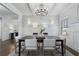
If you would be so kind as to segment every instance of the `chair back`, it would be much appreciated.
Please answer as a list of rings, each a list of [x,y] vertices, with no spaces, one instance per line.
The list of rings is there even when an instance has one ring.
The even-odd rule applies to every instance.
[[[37,40],[35,39],[26,39],[25,42],[25,47],[28,48],[37,48]]]
[[[44,47],[50,47],[48,48],[53,47],[55,46],[55,39],[45,39],[44,42]]]
[[[44,35],[48,35],[48,33],[43,33]]]

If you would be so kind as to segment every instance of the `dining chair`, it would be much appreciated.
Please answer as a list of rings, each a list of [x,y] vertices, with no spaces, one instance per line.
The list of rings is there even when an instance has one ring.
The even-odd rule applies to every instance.
[[[55,42],[55,46],[56,50],[57,51],[61,52],[61,42],[56,40]]]
[[[38,33],[33,33],[33,35],[38,35]]]
[[[25,45],[26,55],[28,55],[29,51],[36,51],[36,55],[37,53],[37,40],[35,39],[26,39],[25,41]]]
[[[15,49],[15,53],[18,53],[19,47],[19,42],[20,36],[15,36],[15,40],[16,44]],[[25,46],[25,43],[23,41],[21,44],[21,52],[22,52]]]
[[[48,33],[43,33],[44,35],[48,35]]]
[[[55,40],[53,39],[45,39],[44,42],[44,49],[54,49],[55,45]]]
[[[43,47],[44,51],[44,55],[45,53],[45,51],[51,51],[52,54],[56,52],[52,52],[55,51],[55,39],[45,39],[44,42],[44,49]]]

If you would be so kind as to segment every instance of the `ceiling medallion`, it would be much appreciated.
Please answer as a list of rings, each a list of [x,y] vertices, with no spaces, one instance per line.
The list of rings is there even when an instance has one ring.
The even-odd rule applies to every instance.
[[[48,12],[46,8],[44,8],[44,4],[41,3],[39,7],[40,8],[36,10],[35,14],[38,16],[45,16],[49,13]]]

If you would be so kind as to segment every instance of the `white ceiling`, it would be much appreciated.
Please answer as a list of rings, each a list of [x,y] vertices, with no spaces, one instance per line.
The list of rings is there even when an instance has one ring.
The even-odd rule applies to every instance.
[[[36,17],[35,12],[35,10],[39,7],[40,3],[12,3],[13,6],[21,12],[24,17],[22,18],[25,18],[25,21],[27,17],[25,16],[33,16],[29,18],[31,19],[31,22],[35,22],[35,21],[39,23],[46,22],[47,23],[52,21],[50,20],[55,20],[55,18],[54,17],[58,15],[65,9],[71,5],[71,3],[44,3],[44,7],[48,10],[48,18],[47,16],[42,18],[38,17]],[[11,16],[16,15],[14,13],[4,7],[0,5],[0,14],[5,15],[11,15],[9,16],[13,15]],[[25,24],[27,23],[24,21],[22,21],[26,23]],[[51,17],[52,15],[52,19]],[[50,16],[50,17],[49,18],[49,16]],[[42,19],[43,19],[43,20],[42,21]]]
[[[24,26],[25,25],[27,21],[28,23],[28,18],[27,20],[28,17],[25,16],[31,16],[29,18],[30,20],[32,23],[35,22],[39,24],[40,23],[47,23],[47,24],[53,21],[54,22],[56,23],[54,24],[57,24],[57,20],[55,19],[56,17],[55,16],[59,15],[64,9],[68,9],[66,8],[68,7],[72,4],[70,3],[43,3],[45,8],[48,10],[48,16],[43,16],[42,18],[37,16],[36,18],[35,12],[38,7],[39,9],[39,5],[42,3],[12,3],[12,5],[18,9],[22,14],[24,16],[23,19],[24,17],[23,22]],[[51,16],[52,16],[52,17],[51,18]]]
[[[24,15],[32,15],[32,14],[29,9],[26,3],[13,3],[14,7],[15,7]]]
[[[13,15],[11,16],[15,15],[17,15],[2,5],[0,3],[0,15],[2,15],[6,16],[6,15],[10,16]]]
[[[24,15],[29,15],[27,16],[32,15],[36,16],[35,15],[35,10],[39,7],[40,3],[11,3]],[[43,3],[45,8],[48,10],[48,15],[51,16],[49,15],[54,16],[55,16],[59,14],[61,12],[63,12],[61,11],[67,8],[67,7],[71,5],[71,3]]]

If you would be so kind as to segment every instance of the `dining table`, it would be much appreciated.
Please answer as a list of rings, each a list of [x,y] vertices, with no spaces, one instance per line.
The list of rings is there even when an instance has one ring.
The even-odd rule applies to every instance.
[[[25,40],[30,39],[28,40],[33,39],[37,39],[37,42],[40,43],[42,42],[42,51],[43,49],[43,41],[46,39],[55,39],[57,41],[61,42],[61,55],[64,56],[63,47],[63,40],[59,38],[61,37],[54,36],[44,35],[28,35],[26,36],[25,36],[21,38],[17,41],[19,41],[19,43],[18,56],[21,56],[21,45],[23,41],[25,44]],[[39,45],[38,48],[39,50]]]

